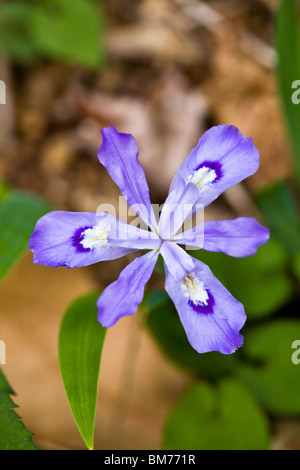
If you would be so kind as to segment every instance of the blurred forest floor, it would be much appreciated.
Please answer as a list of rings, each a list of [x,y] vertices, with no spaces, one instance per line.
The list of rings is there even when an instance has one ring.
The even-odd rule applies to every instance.
[[[239,216],[258,216],[252,198],[253,191],[290,173],[289,148],[276,85],[275,66],[276,55],[273,46],[275,0],[206,0],[109,0],[106,7],[106,63],[100,71],[92,72],[80,67],[46,61],[29,67],[15,67],[1,59],[0,70],[9,87],[7,105],[1,107],[0,150],[0,172],[2,179],[15,188],[33,191],[45,197],[58,210],[93,211],[102,203],[118,204],[119,191],[98,162],[97,151],[101,143],[100,129],[113,123],[119,131],[132,133],[138,142],[141,162],[145,169],[153,203],[163,203],[174,173],[207,128],[217,124],[234,124],[247,136],[252,137],[261,155],[260,171],[247,181],[226,192],[206,213],[206,219],[221,219]],[[114,281],[129,259],[123,259],[89,268],[71,271],[33,266],[29,254],[1,285],[1,338],[7,342],[7,365],[4,371],[18,394],[16,401],[21,406],[19,411],[27,426],[36,433],[36,443],[42,448],[83,448],[68,408],[59,374],[56,351],[59,325],[63,312],[73,298],[86,290]],[[128,318],[121,321],[109,334],[103,357],[96,431],[97,448],[158,449],[160,444],[160,430],[167,413],[190,380],[162,358],[155,346],[145,333],[140,331],[138,318]],[[289,448],[300,444],[299,424],[290,422],[277,424],[274,441],[274,448]]]

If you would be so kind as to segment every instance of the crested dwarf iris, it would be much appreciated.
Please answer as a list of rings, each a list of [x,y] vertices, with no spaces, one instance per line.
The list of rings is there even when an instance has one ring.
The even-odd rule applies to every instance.
[[[134,314],[143,298],[145,286],[152,274],[159,255],[163,257],[166,275],[165,287],[176,308],[190,344],[200,353],[218,351],[224,354],[230,354],[243,344],[243,336],[239,333],[246,320],[244,308],[214,276],[207,265],[189,255],[180,245],[197,247],[214,252],[222,252],[235,257],[246,257],[254,254],[259,246],[269,239],[269,231],[252,218],[239,218],[232,220],[202,223],[188,230],[179,232],[186,219],[194,214],[198,205],[207,206],[223,192],[256,172],[259,165],[259,154],[251,138],[245,138],[236,127],[222,125],[213,127],[204,134],[174,176],[167,198],[158,222],[150,202],[149,191],[144,171],[138,160],[138,150],[134,138],[129,134],[120,133],[112,126],[102,130],[103,141],[98,154],[99,160],[119,188],[122,194],[149,229],[145,230],[124,222],[109,214],[88,212],[82,213],[55,211],[44,216],[37,223],[29,244],[34,256],[34,263],[53,266],[81,267],[102,261],[115,259],[137,250],[147,250],[146,254],[141,255],[125,267],[117,279],[104,290],[98,301],[98,320],[105,328],[114,325],[121,317]],[[191,211],[178,211],[178,207],[192,207]]]

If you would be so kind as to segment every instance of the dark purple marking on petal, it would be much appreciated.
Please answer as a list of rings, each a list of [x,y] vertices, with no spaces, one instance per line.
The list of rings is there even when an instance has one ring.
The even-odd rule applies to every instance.
[[[76,230],[72,238],[72,244],[76,249],[79,252],[90,252],[91,250],[90,248],[86,248],[82,245],[81,241],[82,242],[84,238],[84,232],[88,229],[94,228],[91,226],[86,226]]]
[[[194,170],[195,172],[199,170],[204,167],[209,169],[210,170],[214,170],[216,174],[216,177],[212,183],[213,184],[220,180],[223,175],[222,166],[219,161],[204,161]]]
[[[213,308],[215,304],[215,302],[214,298],[208,289],[206,289],[206,291],[208,295],[208,300],[206,306],[204,302],[194,303],[191,299],[187,302],[193,309],[196,313],[205,315],[212,314],[214,313]]]

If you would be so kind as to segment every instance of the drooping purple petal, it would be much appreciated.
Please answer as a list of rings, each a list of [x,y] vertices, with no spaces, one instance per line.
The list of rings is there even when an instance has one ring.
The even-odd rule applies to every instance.
[[[193,215],[193,209],[199,198],[198,188],[193,183],[186,184],[184,180],[179,177],[176,187],[172,192],[170,192],[165,202],[160,216],[159,225],[159,229],[160,237],[165,240],[172,239],[186,220]]]
[[[195,246],[208,251],[218,252],[222,252],[234,257],[244,257],[254,255],[258,247],[268,241],[269,237],[269,230],[258,223],[255,219],[241,217],[233,220],[219,221],[213,221],[205,222],[175,237],[177,243],[186,245]]]
[[[158,258],[158,251],[152,251],[136,259],[124,268],[117,280],[111,284],[104,290],[97,303],[99,309],[98,320],[103,326],[108,327],[112,326],[123,316],[133,315],[136,311],[144,296],[144,288],[151,276]]]
[[[241,134],[237,128],[233,126],[220,125],[211,128],[201,137],[198,144],[191,152],[179,169],[172,182],[170,189],[172,192],[178,185],[178,180],[180,176],[187,183],[193,182],[198,187],[199,193],[199,202],[207,206],[226,190],[250,176],[257,171],[259,164],[259,154],[251,138],[246,138]]]
[[[133,209],[150,228],[157,230],[157,222],[150,201],[149,190],[144,171],[138,160],[138,150],[136,142],[132,135],[128,134],[120,133],[112,126],[102,130],[103,141],[98,153],[99,160],[104,166],[113,180],[118,186],[123,196],[126,198],[127,202]]]
[[[195,259],[196,269],[188,275],[183,281],[176,281],[166,268],[166,289],[177,310],[188,339],[193,348],[200,353],[204,353],[212,351],[218,351],[224,354],[230,354],[243,344],[243,337],[239,332],[246,320],[246,317],[243,305],[235,299],[215,277],[206,265]]]
[[[108,214],[66,212],[62,211],[54,211],[42,217],[37,223],[34,232],[30,238],[29,246],[34,255],[34,263],[56,267],[61,266],[66,266],[70,268],[90,265],[100,261],[115,259],[137,249],[150,249],[157,248],[160,243],[159,239],[152,233],[127,224]]]
[[[186,277],[188,271],[192,271],[195,267],[194,261],[192,257],[184,250],[175,243],[173,242],[163,242],[161,247],[160,252],[163,258],[168,271],[173,277],[176,281],[180,281]]]

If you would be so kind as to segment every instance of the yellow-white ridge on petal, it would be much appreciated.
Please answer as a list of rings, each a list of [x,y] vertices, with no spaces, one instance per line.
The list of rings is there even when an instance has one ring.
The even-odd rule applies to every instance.
[[[108,244],[108,234],[111,228],[110,224],[106,222],[101,224],[101,222],[93,228],[86,229],[83,234],[83,238],[80,242],[85,249],[91,249],[95,247],[99,247]]]
[[[195,184],[199,190],[199,191],[203,191],[204,188],[209,184],[215,181],[218,175],[214,169],[204,166],[194,172],[189,182],[191,182]]]
[[[201,305],[207,306],[209,301],[209,295],[207,291],[204,287],[204,283],[200,281],[197,277],[190,273],[189,272],[187,276],[182,282],[182,288],[184,292],[185,297],[186,297],[196,306],[200,304]]]

